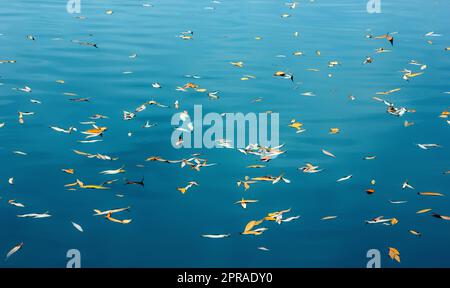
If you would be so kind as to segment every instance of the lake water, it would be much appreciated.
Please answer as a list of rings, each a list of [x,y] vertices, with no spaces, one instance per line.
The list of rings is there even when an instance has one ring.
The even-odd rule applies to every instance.
[[[449,124],[438,115],[449,107],[450,50],[449,1],[381,1],[381,13],[368,14],[365,1],[349,0],[300,1],[296,9],[291,9],[282,1],[208,1],[154,0],[148,8],[143,1],[81,1],[81,14],[68,14],[65,1],[3,1],[0,16],[0,59],[18,61],[0,65],[0,123],[7,123],[0,130],[0,252],[5,254],[17,244],[23,242],[23,248],[6,261],[0,261],[0,267],[66,267],[66,251],[73,248],[80,250],[82,267],[366,267],[368,249],[381,250],[381,267],[448,267],[450,263],[450,222],[415,212],[429,207],[439,214],[450,215],[449,197],[419,196],[417,192],[449,193],[450,176],[443,173],[449,169]],[[267,163],[261,163],[257,156],[245,155],[233,149],[174,149],[169,141],[174,128],[170,125],[175,99],[180,102],[181,109],[192,113],[194,104],[202,105],[204,112],[280,113],[279,137],[286,153]],[[300,219],[280,224],[266,222],[260,226],[270,228],[260,236],[240,235],[248,221],[288,208],[293,209],[285,217],[300,215]],[[182,159],[198,152],[216,166],[202,168],[200,172],[174,164],[144,161],[149,156],[160,156],[167,159]],[[85,144],[77,142],[86,136],[78,132],[91,128],[80,123],[96,113],[110,118],[96,120],[99,125],[108,127],[101,142]],[[281,175],[291,180],[290,184],[255,183],[246,192],[235,183],[246,176]],[[401,87],[399,92],[379,97],[418,112],[398,117],[386,113],[387,106],[373,99],[375,93]],[[113,223],[100,216],[93,217],[93,209],[104,210],[128,206],[132,209],[113,217],[133,219],[129,225]],[[87,184],[99,184],[106,180],[117,179],[109,190],[69,189],[63,186],[78,178]],[[130,121],[123,121],[122,113],[153,99],[171,108],[151,106]],[[207,93],[175,91],[188,82],[193,82],[209,91],[220,90],[219,100],[209,100]],[[396,226],[366,225],[365,221],[381,215],[400,220]],[[73,153],[72,149],[120,157],[115,161],[91,159]],[[315,174],[306,174],[296,169],[308,161],[326,170]],[[425,73],[406,82],[399,71],[406,69]],[[15,215],[47,212],[53,217],[43,219],[20,218]],[[49,126],[77,127],[79,131],[69,134],[54,132]],[[123,164],[127,173],[111,176],[99,175],[100,171],[120,168]],[[277,71],[293,72],[295,83],[272,76]],[[395,39],[393,48],[385,39],[368,39],[367,34],[377,36],[392,33]],[[389,246],[400,250],[401,264],[391,260],[388,255]],[[243,198],[260,200],[244,209],[232,203]],[[288,125],[293,118],[304,124],[305,132],[297,133]],[[200,184],[182,195],[177,189],[190,181]],[[124,179],[139,180],[145,176],[145,187],[124,184]],[[418,147],[418,143],[438,143],[442,148],[425,150]],[[18,124],[17,111],[36,113],[25,117],[24,125]],[[192,41],[176,37],[188,29],[194,31]],[[201,238],[203,234],[229,234],[225,239]],[[90,102],[72,102],[68,98],[89,97]],[[96,43],[98,48],[77,44],[73,40]],[[408,64],[411,59],[427,65],[427,69]],[[147,120],[158,125],[148,129],[141,128]],[[72,227],[72,221],[83,226],[83,234]],[[416,189],[401,189],[405,179]],[[22,208],[7,203],[12,199],[27,206]],[[63,173],[62,168],[75,168],[75,175]],[[31,93],[14,90],[25,86],[33,88]],[[338,60],[340,65],[329,69],[328,61]],[[374,63],[363,65],[366,56],[373,56]],[[253,164],[266,164],[262,169],[245,168]],[[332,152],[336,158],[323,155],[321,148]],[[346,175],[354,175],[349,181],[335,182]],[[333,126],[342,131],[335,135],[328,133]],[[243,61],[245,67],[239,68],[229,63]],[[443,36],[424,37],[430,30]],[[372,196],[364,193],[369,187],[377,190]],[[374,53],[381,46],[391,53]],[[240,79],[246,74],[257,77],[246,81]],[[389,200],[409,201],[402,204],[391,204]],[[162,89],[151,88],[154,82],[161,83]],[[314,92],[315,97],[301,96],[304,92]],[[419,230],[421,237],[412,235],[409,230]],[[200,79],[186,78],[186,74],[199,75]],[[377,156],[376,160],[362,160],[369,155]],[[320,220],[331,215],[339,217],[333,220]],[[305,56],[293,56],[294,51],[302,51]],[[403,127],[405,119],[416,125]],[[12,151],[26,151],[26,157]],[[14,185],[7,184],[10,177],[14,177]],[[31,103],[30,99],[40,100],[42,104]],[[258,250],[262,245],[271,251]]]

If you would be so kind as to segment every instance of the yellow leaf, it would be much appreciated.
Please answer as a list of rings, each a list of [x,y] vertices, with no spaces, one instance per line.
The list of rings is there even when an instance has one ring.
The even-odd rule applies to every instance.
[[[410,233],[416,236],[421,236],[422,234],[420,232],[413,230],[409,230]]]
[[[331,128],[329,130],[331,135],[332,134],[336,134],[340,132],[340,129],[338,128]]]
[[[423,209],[416,212],[416,214],[419,214],[426,213],[432,210],[433,209],[428,208],[427,209]]]
[[[434,192],[420,192],[417,194],[424,196],[445,196],[445,195],[440,193]]]
[[[400,263],[400,253],[396,248],[390,247],[389,248],[389,253],[388,253],[390,258]]]

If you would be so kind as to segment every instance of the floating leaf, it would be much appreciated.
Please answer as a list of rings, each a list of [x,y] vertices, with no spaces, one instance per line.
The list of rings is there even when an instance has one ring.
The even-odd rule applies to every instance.
[[[388,254],[391,259],[396,261],[400,263],[400,252],[396,249],[397,248],[389,247],[389,252]]]

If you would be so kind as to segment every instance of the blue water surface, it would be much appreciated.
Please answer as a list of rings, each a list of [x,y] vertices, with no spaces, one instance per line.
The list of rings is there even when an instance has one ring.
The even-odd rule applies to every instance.
[[[81,267],[366,267],[368,249],[380,249],[382,267],[450,267],[450,222],[415,212],[427,208],[444,215],[450,215],[449,197],[421,197],[417,192],[437,192],[448,195],[450,176],[443,173],[449,169],[449,124],[438,115],[449,107],[450,50],[449,1],[381,0],[381,13],[368,14],[365,0],[300,0],[296,9],[290,9],[282,0],[222,0],[218,1],[154,0],[145,8],[145,1],[81,0],[81,14],[68,14],[65,0],[2,0],[0,11],[0,60],[17,60],[15,64],[0,64],[0,123],[7,123],[0,131],[0,254],[6,255],[11,248],[23,241],[24,247],[6,261],[0,260],[0,267],[66,267],[66,251],[73,248],[81,251]],[[280,113],[280,140],[286,153],[265,164],[266,168],[249,170],[248,165],[261,164],[257,156],[243,154],[233,149],[174,149],[171,144],[173,104],[176,100],[191,114],[196,103],[202,105],[204,112]],[[288,216],[301,215],[300,219],[287,223],[263,223],[269,230],[260,236],[240,235],[248,221],[263,218],[267,213],[292,208]],[[182,159],[198,152],[216,166],[202,168],[200,172],[173,164],[144,161],[149,156],[160,156],[167,159]],[[97,120],[98,125],[109,127],[101,142],[88,144],[77,143],[86,136],[78,133],[90,127],[79,123],[96,113],[110,118]],[[246,176],[281,175],[291,180],[290,184],[256,183],[246,192],[235,184]],[[379,97],[417,111],[398,117],[388,114],[384,104],[373,99],[375,93],[401,87],[399,92]],[[127,226],[93,215],[93,209],[104,209],[131,206],[131,210],[114,217],[133,219]],[[78,178],[88,184],[98,184],[111,179],[120,179],[107,190],[68,189],[63,185],[74,182]],[[121,113],[153,99],[171,108],[148,107],[131,121],[124,121]],[[193,82],[210,91],[220,90],[219,100],[209,100],[206,93],[175,91],[188,82]],[[400,71],[406,68],[418,72],[420,67],[408,64],[411,59],[427,65],[423,75],[404,81]],[[381,215],[399,219],[397,226],[367,225],[364,221]],[[91,159],[73,153],[72,149],[120,157],[115,161]],[[308,161],[326,170],[316,174],[305,174],[298,170]],[[47,212],[53,217],[42,219],[18,218],[18,214]],[[48,126],[77,127],[79,131],[71,134],[54,132]],[[123,164],[127,173],[113,176],[99,175],[100,171],[119,168]],[[306,131],[298,134],[288,126],[292,118],[302,122]],[[272,76],[275,71],[294,73],[296,83]],[[394,46],[384,39],[368,39],[367,34],[377,36],[394,32]],[[243,198],[260,200],[244,209],[232,203]],[[200,184],[183,195],[176,189],[193,180]],[[401,252],[401,264],[391,260],[388,255],[389,246]],[[144,176],[146,186],[124,185],[124,178],[139,181]],[[442,148],[422,150],[418,143],[438,143]],[[18,124],[17,111],[36,113],[25,117],[24,125]],[[183,40],[177,36],[188,30],[194,31],[193,40]],[[201,238],[202,234],[229,234],[225,239]],[[97,43],[98,48],[76,44],[73,40]],[[13,90],[24,85],[32,88],[31,94]],[[68,98],[89,97],[90,102],[71,102]],[[402,183],[407,179],[416,189],[402,189]],[[12,199],[27,206],[22,209],[7,203]],[[158,125],[149,129],[141,128],[147,120]],[[229,63],[243,60],[245,66],[239,69]],[[72,227],[72,221],[83,226],[83,234]],[[63,168],[75,168],[75,175],[62,173]],[[333,126],[342,129],[336,136],[328,132]],[[362,64],[367,55],[374,58],[373,64]],[[340,65],[329,69],[328,61],[338,60]],[[323,148],[338,156],[332,158],[321,153]],[[337,183],[337,179],[352,174],[351,180]],[[382,47],[392,52],[377,54],[374,50]],[[412,229],[422,232],[421,238],[408,233]],[[439,37],[424,37],[430,31],[443,35]],[[377,190],[372,196],[364,193],[369,187]],[[246,81],[239,79],[247,74],[257,77]],[[405,204],[391,204],[388,200],[405,200]],[[160,82],[162,89],[151,88],[152,82]],[[362,160],[367,155],[377,155],[376,160]],[[200,75],[200,79],[186,78],[185,74]],[[320,220],[331,215],[339,216],[334,220]],[[305,56],[292,56],[294,51],[302,51]],[[405,119],[416,125],[404,128]],[[38,99],[43,104],[32,104],[29,99]],[[17,155],[12,151],[25,151],[27,156]],[[301,96],[310,90],[316,97]],[[27,40],[26,35],[34,35],[35,41]],[[14,177],[14,185],[7,184],[10,177]],[[261,245],[271,251],[257,250]]]

